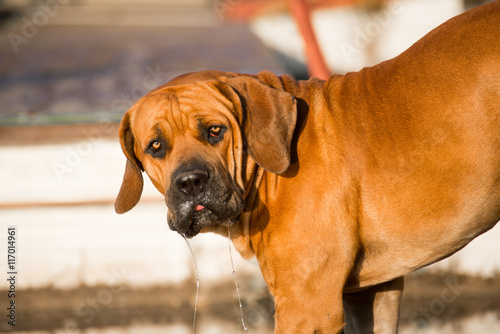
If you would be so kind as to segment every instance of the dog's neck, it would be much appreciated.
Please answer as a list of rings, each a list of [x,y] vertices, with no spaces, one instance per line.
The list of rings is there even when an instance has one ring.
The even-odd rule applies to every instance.
[[[252,236],[258,235],[267,227],[268,213],[266,205],[275,196],[280,177],[290,178],[296,175],[299,167],[297,151],[297,141],[307,122],[312,99],[324,98],[323,89],[325,82],[316,78],[312,78],[306,81],[297,81],[288,75],[278,76],[268,72],[264,72],[255,76],[261,81],[276,89],[286,91],[297,99],[297,121],[291,147],[291,161],[289,169],[280,176],[267,171],[257,165],[248,154],[245,158],[244,176],[245,184],[245,208],[237,224],[231,227],[231,238],[237,250],[244,258],[259,257],[259,248],[252,240]],[[227,228],[224,232],[222,228],[218,233],[227,235]]]

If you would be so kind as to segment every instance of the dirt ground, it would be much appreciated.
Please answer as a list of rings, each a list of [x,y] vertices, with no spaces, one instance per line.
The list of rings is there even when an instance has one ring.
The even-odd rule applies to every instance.
[[[161,286],[142,289],[131,289],[126,286],[97,286],[93,287],[85,286],[69,290],[58,290],[50,288],[38,290],[23,290],[18,292],[18,324],[15,330],[53,330],[67,326],[70,322],[82,329],[90,327],[128,326],[137,322],[151,324],[192,323],[196,291],[196,284],[192,280],[177,286]],[[500,280],[442,274],[433,274],[418,272],[406,277],[406,286],[401,309],[401,326],[409,323],[424,326],[426,321],[434,321],[451,322],[462,317],[493,311],[500,315]],[[235,291],[234,282],[228,281],[209,288],[201,289],[197,316],[200,320],[205,317],[238,323],[240,315]],[[244,313],[248,323],[257,322],[261,325],[264,321],[268,327],[272,327],[274,310],[273,301],[266,288],[253,284],[252,279],[247,277],[240,277],[239,281]],[[1,296],[7,292],[0,291]]]

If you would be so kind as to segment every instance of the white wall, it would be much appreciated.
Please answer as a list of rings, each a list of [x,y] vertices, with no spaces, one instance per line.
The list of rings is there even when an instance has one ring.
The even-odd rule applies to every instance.
[[[312,13],[312,22],[326,61],[333,73],[340,73],[359,70],[364,67],[373,65],[396,56],[406,49],[431,30],[450,18],[463,12],[462,0],[394,0],[382,11],[370,13],[355,7],[348,6],[319,10]],[[252,31],[270,48],[279,51],[300,62],[305,62],[304,49],[304,43],[293,20],[288,13],[280,13],[258,17],[251,23]]]
[[[17,226],[18,266],[20,287],[72,287],[82,284],[105,284],[123,280],[133,286],[174,283],[194,277],[193,261],[184,239],[169,229],[166,220],[166,207],[162,197],[147,178],[141,203],[131,211],[123,215],[115,214],[112,204],[120,186],[124,168],[125,158],[117,141],[103,140],[83,151],[86,140],[67,144],[42,146],[0,147],[0,155],[3,161],[0,165],[0,219],[0,253],[6,255],[5,243],[8,226]],[[190,241],[199,266],[200,280],[206,283],[216,280],[232,278],[227,239],[214,235],[201,235]],[[77,202],[106,201],[110,204],[45,207],[25,207],[15,208],[15,204]],[[258,266],[242,259],[234,249],[232,253],[239,274],[259,274]],[[72,170],[59,175],[54,168],[58,163]],[[0,256],[0,268],[6,268],[7,256]],[[7,285],[1,280],[0,289]]]
[[[0,228],[0,268],[6,268],[6,240],[7,226],[17,225],[19,288],[44,287],[74,287],[82,283],[91,285],[100,284],[126,283],[132,286],[139,286],[174,283],[187,279],[194,279],[193,261],[184,239],[169,229],[166,220],[166,208],[162,198],[147,179],[142,202],[131,211],[123,215],[118,215],[114,212],[112,204],[121,182],[125,159],[117,141],[103,140],[90,148],[77,164],[66,174],[62,175],[62,183],[53,170],[54,161],[65,165],[69,152],[85,152],[80,149],[85,141],[49,146],[0,147],[0,186]],[[455,256],[435,266],[457,272],[489,276],[500,271],[500,224],[493,230],[478,238]],[[214,235],[200,235],[190,241],[195,253],[202,284],[233,279],[227,239]],[[110,204],[98,205],[11,208],[17,203],[93,201],[107,200]],[[243,260],[233,248],[233,255],[238,274],[260,275],[256,262]],[[0,288],[6,288],[7,281],[0,279]]]

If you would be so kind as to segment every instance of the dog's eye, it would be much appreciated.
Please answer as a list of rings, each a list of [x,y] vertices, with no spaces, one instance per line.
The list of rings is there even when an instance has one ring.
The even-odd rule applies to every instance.
[[[151,149],[154,153],[158,153],[161,149],[161,143],[158,141],[153,141],[151,144]]]
[[[219,143],[219,142],[223,140],[224,134],[227,129],[223,126],[218,125],[214,125],[209,127],[208,126],[207,136],[208,141],[211,145],[215,145]]]
[[[148,153],[154,157],[157,158],[161,158],[164,156],[165,152],[165,148],[161,141],[159,140],[152,140],[148,147]]]
[[[209,129],[209,135],[212,137],[219,138],[221,136],[221,132],[222,128],[219,126],[211,126]]]

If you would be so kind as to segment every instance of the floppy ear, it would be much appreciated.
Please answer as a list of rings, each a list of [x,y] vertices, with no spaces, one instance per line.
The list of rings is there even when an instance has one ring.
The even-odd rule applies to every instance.
[[[134,138],[130,126],[130,117],[127,111],[124,116],[121,123],[119,132],[121,147],[127,158],[125,172],[120,190],[115,202],[115,211],[120,214],[127,212],[131,209],[138,203],[141,196],[144,184],[142,174],[143,168],[141,163],[134,154]]]
[[[292,95],[284,91],[272,88],[256,78],[241,76],[225,81],[239,94],[242,112],[242,128],[247,152],[259,166],[273,173],[278,174],[285,172],[288,168],[290,163],[290,147],[296,123],[297,113],[296,100]]]

